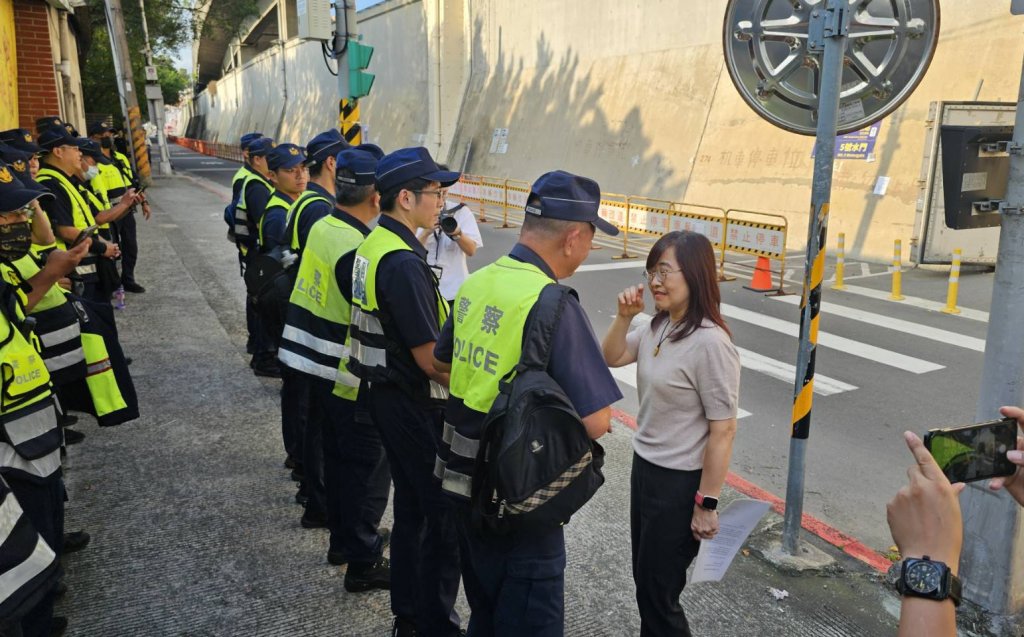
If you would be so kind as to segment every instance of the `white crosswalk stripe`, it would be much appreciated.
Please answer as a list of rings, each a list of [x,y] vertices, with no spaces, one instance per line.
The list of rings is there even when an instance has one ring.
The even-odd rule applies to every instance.
[[[795,383],[796,370],[795,366],[757,353],[737,346],[737,350],[740,355],[742,367],[755,371],[786,382],[791,385]],[[821,374],[815,374],[814,393],[823,396],[828,396],[858,389],[856,386],[837,380]]]

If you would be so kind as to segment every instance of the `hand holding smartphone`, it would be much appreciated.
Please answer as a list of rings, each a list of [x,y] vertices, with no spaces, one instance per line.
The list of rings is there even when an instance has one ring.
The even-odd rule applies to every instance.
[[[88,238],[95,236],[98,232],[98,225],[92,225],[80,232],[69,247],[70,248],[76,247],[82,243]]]
[[[1006,457],[1007,451],[1016,449],[1018,425],[1013,417],[960,427],[932,429],[924,436],[924,444],[950,482],[970,482],[1011,475],[1015,473],[1017,466]]]

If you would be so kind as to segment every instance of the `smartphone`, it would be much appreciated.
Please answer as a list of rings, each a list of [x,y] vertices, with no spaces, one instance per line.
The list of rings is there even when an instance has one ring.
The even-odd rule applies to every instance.
[[[1005,418],[966,426],[928,430],[923,442],[950,482],[969,482],[1011,475],[1016,471],[1017,466],[1006,458],[1006,452],[1017,448],[1018,425],[1015,418]]]
[[[98,225],[92,225],[80,232],[69,247],[72,248],[76,247],[82,243],[88,238],[95,236],[98,231]]]

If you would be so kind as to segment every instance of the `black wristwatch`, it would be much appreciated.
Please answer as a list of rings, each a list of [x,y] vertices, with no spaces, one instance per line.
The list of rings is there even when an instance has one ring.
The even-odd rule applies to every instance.
[[[706,496],[697,491],[695,497],[695,501],[697,505],[709,511],[714,511],[717,509],[719,502],[718,498],[710,496]]]
[[[909,595],[939,601],[950,599],[959,607],[961,600],[961,583],[946,564],[940,561],[931,560],[927,554],[921,558],[909,558],[893,563],[888,572],[888,579],[901,595]]]

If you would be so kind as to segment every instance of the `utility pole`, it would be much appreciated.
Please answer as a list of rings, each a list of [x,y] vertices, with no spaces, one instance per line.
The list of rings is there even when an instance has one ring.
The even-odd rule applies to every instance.
[[[1024,77],[1023,67],[1010,155],[1010,171],[1005,201],[1000,210],[1000,235],[981,382],[976,417],[979,422],[999,417],[998,408],[1005,405],[1024,405],[1024,338],[1021,327],[1021,318],[1024,313],[1024,174]],[[1024,535],[1021,506],[1004,492],[992,493],[981,483],[973,483],[964,490],[961,500],[965,531],[960,568],[966,598],[992,612],[1003,629],[999,634],[1010,634],[1014,619],[1024,611]]]
[[[120,0],[105,0],[106,17],[111,46],[112,56],[114,60],[123,111],[132,139],[132,152],[138,174],[145,182],[151,178],[149,159],[146,150],[146,139],[141,119],[137,96],[134,87],[133,78],[122,8]]]
[[[336,14],[334,48],[338,71],[339,107],[340,116],[339,121],[341,131],[345,139],[353,146],[362,144],[362,127],[360,123],[359,98],[368,95],[373,83],[374,75],[363,72],[369,64],[374,48],[359,42],[355,0],[336,0]]]
[[[170,175],[172,171],[165,129],[165,117],[163,96],[158,80],[157,70],[154,64],[148,30],[144,0],[139,0],[147,63],[146,74],[146,95],[149,105],[150,120],[156,125],[160,156],[160,170],[162,175]]]

